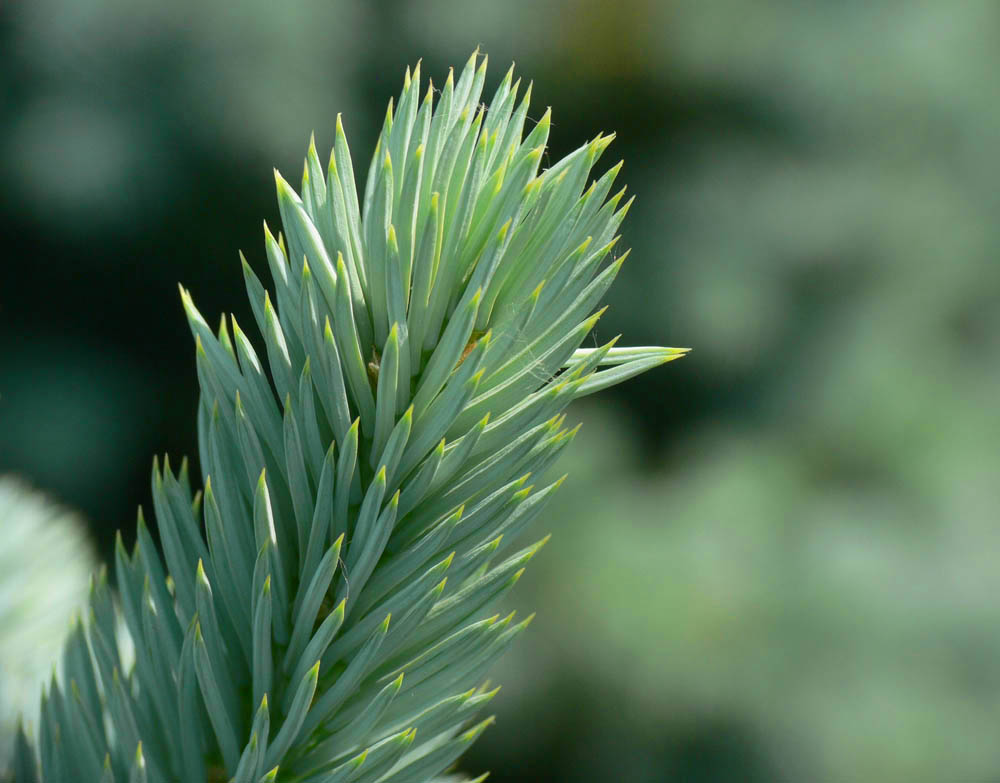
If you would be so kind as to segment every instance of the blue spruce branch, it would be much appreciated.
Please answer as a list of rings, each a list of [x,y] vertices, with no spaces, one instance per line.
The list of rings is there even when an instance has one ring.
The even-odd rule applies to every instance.
[[[87,632],[70,638],[61,675],[42,696],[37,755],[23,732],[16,745],[19,781],[206,781],[328,783],[420,783],[438,778],[491,722],[480,717],[496,692],[481,685],[488,669],[531,621],[496,614],[495,607],[545,541],[512,553],[509,546],[534,520],[560,483],[533,485],[574,437],[562,413],[569,403],[683,355],[682,348],[579,348],[603,311],[593,312],[625,261],[613,253],[628,206],[622,190],[609,197],[620,163],[587,187],[590,171],[614,137],[601,135],[539,173],[550,127],[549,112],[524,136],[530,93],[508,71],[487,108],[480,103],[487,63],[475,53],[456,81],[450,72],[435,104],[432,85],[420,96],[419,66],[407,72],[398,104],[390,103],[361,194],[340,118],[326,170],[310,142],[299,194],[275,172],[283,233],[265,228],[265,250],[274,287],[268,292],[244,258],[246,289],[266,351],[261,355],[234,318],[212,330],[184,288],[180,295],[194,339],[201,394],[197,420],[204,491],[193,492],[187,464],[153,463],[153,503],[162,543],[162,560],[140,515],[136,548],[127,553],[119,537],[115,561],[119,600],[113,599],[104,570],[92,581]],[[134,647],[134,664],[125,657],[119,616]]]

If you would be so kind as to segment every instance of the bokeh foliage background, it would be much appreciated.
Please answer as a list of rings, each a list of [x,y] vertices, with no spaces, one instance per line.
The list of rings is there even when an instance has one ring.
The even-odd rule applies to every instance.
[[[544,523],[556,535],[510,601],[541,616],[499,669],[498,721],[463,764],[471,771],[492,768],[494,781],[1000,781],[1000,264],[1000,93],[1000,6],[989,0],[819,0],[419,1],[313,0],[35,0],[0,4],[0,472],[18,472],[88,517],[98,551],[108,557],[114,528],[133,531],[136,504],[147,504],[151,454],[195,455],[196,381],[192,347],[174,285],[183,280],[206,314],[230,311],[249,324],[236,248],[262,269],[261,218],[277,223],[271,164],[295,179],[310,131],[326,149],[340,110],[357,157],[369,155],[387,100],[417,57],[437,83],[479,43],[492,59],[488,93],[512,60],[534,84],[534,118],[553,105],[552,161],[602,130],[619,131],[605,164],[625,157],[624,179],[639,197],[625,226],[624,245],[633,247],[596,336],[695,347],[691,356],[575,408],[585,426],[562,466],[572,474]]]

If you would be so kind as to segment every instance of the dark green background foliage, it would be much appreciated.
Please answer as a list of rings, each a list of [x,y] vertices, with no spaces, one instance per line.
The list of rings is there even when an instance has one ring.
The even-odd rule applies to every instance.
[[[148,467],[154,451],[195,457],[196,373],[175,283],[192,287],[204,314],[231,311],[250,324],[236,247],[261,269],[260,218],[277,222],[271,166],[296,174],[311,130],[326,150],[340,110],[359,158],[369,150],[405,65],[423,56],[423,72],[438,81],[478,43],[491,55],[490,94],[510,61],[535,82],[532,107],[553,106],[552,162],[602,131],[619,131],[600,168],[626,158],[622,179],[639,198],[623,228],[632,254],[611,294],[596,338],[695,346],[692,356],[571,409],[585,425],[560,467],[572,472],[543,525],[555,535],[508,603],[540,617],[496,671],[498,721],[463,762],[469,770],[493,769],[493,780],[1000,780],[1000,488],[1000,427],[993,411],[1000,381],[999,107],[993,87],[1000,60],[1000,12],[994,3],[647,0],[531,3],[361,2],[242,3],[33,0],[0,10],[0,233],[4,238],[0,314],[0,471],[18,471],[90,517],[100,552],[109,557],[114,527],[133,534],[134,506],[149,503]]]

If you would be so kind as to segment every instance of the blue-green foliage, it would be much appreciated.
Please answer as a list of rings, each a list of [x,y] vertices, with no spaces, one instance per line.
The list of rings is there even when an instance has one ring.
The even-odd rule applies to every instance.
[[[96,562],[81,520],[17,478],[0,474],[0,529],[3,533],[3,547],[0,551],[0,779],[4,778],[12,757],[16,730],[22,720],[37,720],[39,687],[52,675],[52,663],[58,656],[66,639],[77,632],[75,619],[84,602],[87,582]]]
[[[611,188],[618,166],[586,188],[589,172],[612,139],[602,135],[539,174],[549,129],[549,113],[523,138],[530,86],[522,98],[509,71],[487,108],[480,103],[487,65],[474,54],[456,82],[450,74],[435,105],[433,87],[419,93],[419,67],[407,75],[397,107],[390,106],[360,195],[341,123],[326,170],[310,144],[300,194],[275,173],[284,235],[264,230],[273,290],[268,292],[245,260],[243,266],[250,303],[266,348],[263,360],[234,318],[212,331],[184,289],[181,297],[195,341],[201,396],[197,422],[205,491],[193,492],[187,466],[153,463],[153,500],[164,553],[162,560],[141,517],[132,554],[118,541],[115,566],[121,600],[115,605],[104,572],[93,581],[87,633],[76,627],[66,648],[61,685],[54,681],[43,698],[38,747],[43,779],[91,781],[427,781],[444,771],[490,722],[477,717],[496,692],[481,684],[488,667],[531,621],[495,615],[495,607],[543,542],[512,553],[509,546],[538,514],[557,484],[533,485],[574,437],[561,412],[569,402],[683,354],[674,348],[577,349],[597,320],[594,309],[623,263],[610,258],[627,205]],[[134,666],[123,659],[116,619],[121,612],[134,646]],[[20,780],[33,780],[32,751],[21,737]]]

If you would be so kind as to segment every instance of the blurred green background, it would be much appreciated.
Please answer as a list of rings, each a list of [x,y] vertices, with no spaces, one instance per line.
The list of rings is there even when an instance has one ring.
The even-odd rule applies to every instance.
[[[263,269],[261,218],[277,223],[271,165],[297,178],[310,130],[325,149],[340,110],[357,157],[369,155],[388,96],[398,93],[404,67],[419,59],[436,84],[478,44],[491,56],[488,96],[512,60],[534,84],[533,119],[554,106],[551,162],[603,130],[620,134],[601,166],[626,158],[622,178],[639,197],[624,227],[624,245],[635,248],[608,300],[596,339],[694,346],[692,355],[573,409],[585,426],[562,466],[572,474],[539,531],[555,535],[508,603],[540,618],[496,672],[498,722],[462,763],[470,773],[491,768],[493,781],[1000,781],[1000,264],[1000,91],[1000,6],[991,0],[730,0],[508,1],[33,0],[0,5],[0,472],[16,472],[88,517],[98,551],[108,557],[115,527],[132,534],[136,504],[147,504],[152,453],[195,456],[196,369],[175,283],[189,285],[205,315],[229,310],[250,323],[236,250]]]

